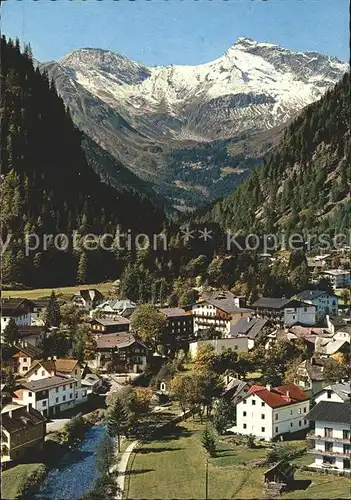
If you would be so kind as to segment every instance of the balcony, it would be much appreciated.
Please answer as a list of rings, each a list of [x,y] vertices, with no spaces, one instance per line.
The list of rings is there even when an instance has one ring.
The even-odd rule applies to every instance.
[[[315,432],[310,432],[306,435],[306,439],[315,440],[319,440],[328,441],[332,442],[349,444],[351,441],[351,437],[347,438],[339,438],[330,436],[326,436],[315,434]]]
[[[337,457],[346,458],[350,458],[351,454],[351,452],[349,451],[342,452],[336,451],[328,451],[316,449],[314,448],[315,449],[310,449],[306,451],[309,453],[319,455]]]

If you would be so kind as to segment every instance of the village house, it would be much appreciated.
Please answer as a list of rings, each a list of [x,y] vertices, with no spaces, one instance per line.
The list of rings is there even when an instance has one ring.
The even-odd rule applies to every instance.
[[[108,371],[116,373],[129,373],[127,372],[139,373],[145,370],[148,359],[148,349],[143,342],[137,339],[129,332],[124,333],[106,334],[101,336],[97,339],[96,356],[95,360],[89,362],[89,367],[103,371]]]
[[[112,319],[94,319],[90,321],[91,329],[91,333],[99,335],[102,334],[108,334],[113,333],[124,332],[129,331],[130,327],[130,320],[122,316],[117,316]]]
[[[1,459],[2,463],[12,460],[17,460],[42,448],[44,442],[46,431],[46,420],[39,412],[32,408],[27,407],[14,402],[5,403],[2,400],[3,405],[1,411]]]
[[[230,325],[230,330],[228,336],[230,338],[235,338],[239,339],[243,338],[247,339],[247,348],[252,349],[256,341],[261,337],[264,331],[264,329],[272,325],[268,320],[261,318],[253,318],[247,317],[241,319]]]
[[[7,299],[2,299],[1,308],[1,333],[13,317],[17,325],[22,326],[29,326],[33,323],[36,318],[36,312],[34,312],[34,305],[32,301],[26,299],[20,298],[11,298]]]
[[[162,308],[158,310],[166,319],[166,329],[168,334],[184,339],[189,340],[193,335],[193,318],[191,312],[181,308],[177,307],[171,308]]]
[[[304,290],[296,295],[296,298],[301,301],[315,306],[316,310],[316,320],[319,321],[325,320],[326,315],[338,316],[338,297],[325,291],[317,290]]]
[[[102,387],[103,383],[103,381],[101,377],[97,375],[92,373],[87,373],[83,379],[82,377],[81,383],[83,388],[86,388],[87,392],[88,395],[92,393],[97,393],[100,388]]]
[[[102,294],[96,289],[82,289],[75,293],[72,299],[73,303],[79,307],[81,307],[86,310],[90,311],[98,306],[102,302],[104,298]]]
[[[252,434],[257,438],[269,441],[281,436],[308,429],[309,425],[307,416],[310,406],[309,396],[294,384],[289,384],[285,386],[271,387],[270,385],[264,386],[253,385],[248,391],[245,397],[237,403],[236,409],[237,413],[237,424],[227,430],[232,432],[247,435]]]
[[[12,365],[14,374],[17,374],[22,376],[27,375],[28,371],[35,360],[38,360],[42,358],[42,350],[35,346],[23,341],[21,343],[14,346],[15,352],[12,357]]]
[[[345,382],[342,382],[331,384],[327,386],[316,394],[315,395],[314,400],[316,404],[322,401],[327,401],[343,403],[344,402],[350,401],[351,393],[351,389],[350,382],[349,381]]]
[[[128,299],[123,300],[109,300],[105,301],[97,306],[90,314],[92,316],[98,316],[104,318],[108,318],[112,319],[117,316],[122,316],[128,318],[135,310],[137,306],[136,304]]]
[[[50,417],[59,415],[61,412],[83,403],[87,401],[87,390],[81,386],[81,366],[77,360],[69,359],[51,359],[42,361],[35,361],[30,368],[26,376],[26,382],[21,383],[19,389],[15,391],[15,401],[19,402],[40,411],[45,416]]]
[[[34,346],[38,346],[41,342],[44,336],[46,331],[46,327],[44,326],[18,326],[18,333],[20,341],[22,341],[28,344],[30,344]]]
[[[347,361],[349,357],[350,349],[350,342],[344,339],[329,338],[317,337],[315,344],[315,354],[322,358],[331,357],[336,357],[336,355],[340,355]]]
[[[344,402],[339,402],[327,400],[328,401],[320,401],[309,413],[307,417],[311,422],[314,428],[306,437],[314,443],[314,448],[307,450],[311,453],[315,455],[314,462],[309,467],[320,469],[325,469],[337,471],[343,471],[350,474],[351,470],[350,460],[351,456],[351,435],[350,424],[351,406],[350,401]]]
[[[336,317],[332,317],[328,315],[326,317],[328,331],[332,334],[335,339],[344,339],[350,342],[351,340],[351,318],[348,316],[341,317],[341,316]]]
[[[321,272],[321,276],[329,279],[334,289],[339,289],[344,288],[351,284],[350,274],[350,270],[338,269],[331,269]]]
[[[205,331],[212,327],[218,331],[224,337],[229,335],[231,326],[237,321],[244,317],[248,317],[252,314],[252,310],[238,306],[238,302],[232,298],[221,298],[221,295],[217,295],[216,298],[213,298],[202,300],[195,304],[185,307],[185,310],[191,309],[193,317],[193,324],[194,336],[197,337],[201,331]]]
[[[313,396],[327,385],[325,378],[324,372],[324,368],[326,360],[325,358],[319,358],[314,356],[308,360],[302,361],[298,366],[294,379],[294,383],[298,386],[304,391]]]
[[[316,309],[314,305],[308,304],[294,299],[280,298],[262,297],[255,302],[252,306],[255,312],[255,315],[259,317],[272,320],[280,324],[280,325],[291,326],[295,324],[308,325],[312,326],[315,325],[316,319]]]

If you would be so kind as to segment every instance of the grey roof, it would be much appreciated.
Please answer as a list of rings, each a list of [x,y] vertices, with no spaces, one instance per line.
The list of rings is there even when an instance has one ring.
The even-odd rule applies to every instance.
[[[43,353],[42,350],[35,346],[34,345],[28,344],[24,346],[18,344],[14,346],[17,350],[17,352],[21,352],[30,358],[41,359]]]
[[[346,402],[342,403],[322,401],[315,406],[306,416],[307,419],[314,421],[332,422],[346,424],[349,426],[351,421],[351,402]]]
[[[309,376],[312,381],[322,381],[325,379],[324,370],[324,365],[326,364],[327,360],[324,358],[313,358],[313,362],[309,361],[311,360],[306,360],[302,362],[299,366],[300,367],[305,368]]]
[[[29,390],[29,391],[36,392],[52,388],[71,383],[76,381],[75,379],[56,376],[51,376],[53,377],[49,377],[35,381],[22,383],[21,386]]]
[[[318,298],[324,295],[331,295],[327,292],[322,290],[304,290],[296,295],[298,299],[303,300],[301,301],[309,300],[313,300]],[[336,295],[332,294],[333,295],[335,296]]]
[[[220,309],[229,314],[233,314],[243,312],[251,312],[251,309],[247,308],[243,308],[236,306],[232,299],[209,299],[204,301]]]
[[[96,319],[91,321],[93,322],[97,322],[105,326],[111,326],[123,324],[128,325],[130,322],[131,321],[126,318],[121,316],[118,316],[113,319],[114,320],[106,319]]]
[[[249,386],[247,382],[239,379],[234,379],[230,381],[230,382],[226,387],[223,392],[224,395],[230,394],[231,395],[231,399],[234,400],[240,392],[245,386]]]
[[[253,307],[262,307],[276,309],[281,309],[285,307],[292,300],[285,298],[276,298],[266,297],[262,297],[255,302],[254,301]]]
[[[131,333],[127,332],[122,332],[118,333],[105,334],[97,339],[97,349],[106,349],[123,348],[128,347],[136,342],[146,348],[145,344],[141,341],[135,338]]]
[[[236,337],[240,335],[244,335],[251,339],[255,339],[262,329],[266,324],[268,320],[260,318],[240,318],[235,324],[230,326],[230,334],[232,337]]]
[[[171,307],[169,308],[163,308],[159,309],[159,311],[168,317],[180,317],[186,315],[188,316],[185,311],[184,309],[177,307]]]
[[[331,384],[320,391],[314,396],[316,396],[321,393],[328,390],[331,390],[341,398],[345,402],[350,400],[351,389],[350,384],[349,382],[342,382],[344,383],[339,383]]]

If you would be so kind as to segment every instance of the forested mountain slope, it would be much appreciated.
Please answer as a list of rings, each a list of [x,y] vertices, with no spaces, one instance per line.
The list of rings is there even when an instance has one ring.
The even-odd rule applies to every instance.
[[[134,176],[121,168],[121,182],[117,190],[104,183],[89,164],[84,152],[89,149],[90,163],[97,162],[103,153],[90,139],[85,138],[73,124],[68,110],[57,94],[54,84],[49,82],[47,76],[34,69],[29,46],[21,54],[19,41],[14,42],[1,38],[1,69],[2,85],[1,108],[1,154],[3,178],[1,188],[1,234],[3,243],[9,235],[12,239],[2,257],[2,279],[4,284],[19,283],[35,286],[61,284],[98,280],[113,276],[121,267],[124,258],[109,252],[104,252],[103,258],[99,251],[83,252],[79,244],[73,249],[71,238],[66,252],[58,250],[49,241],[47,251],[42,250],[44,235],[63,233],[70,237],[73,230],[78,230],[78,242],[85,233],[101,234],[107,232],[114,233],[118,225],[123,229],[130,229],[134,232],[152,233],[160,230],[164,221],[163,211],[142,194],[145,185],[140,181],[139,187],[133,188]],[[28,233],[36,233],[40,243],[37,250],[26,255],[23,241]],[[85,150],[81,141],[85,141]]]
[[[350,187],[350,75],[346,73],[342,79],[318,101],[308,106],[286,130],[280,144],[264,162],[263,166],[256,168],[248,178],[229,196],[213,205],[209,212],[202,216],[200,220],[216,222],[224,228],[241,233],[271,231],[275,229],[302,230],[341,231],[351,226]]]

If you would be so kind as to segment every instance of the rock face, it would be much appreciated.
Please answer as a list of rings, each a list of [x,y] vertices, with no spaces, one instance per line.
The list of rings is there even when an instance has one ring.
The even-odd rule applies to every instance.
[[[170,150],[181,149],[195,144],[229,140],[243,134],[248,136],[279,127],[298,113],[303,107],[319,98],[330,87],[340,79],[349,66],[335,58],[312,52],[301,53],[293,52],[272,44],[262,43],[246,38],[240,38],[222,57],[211,62],[195,66],[146,67],[118,54],[104,50],[86,48],[74,51],[58,62],[53,62],[42,65],[55,80],[57,89],[70,109],[73,117],[78,126],[112,154],[143,178],[159,185],[162,192],[162,182],[169,186],[174,182],[168,164],[167,155]]]

